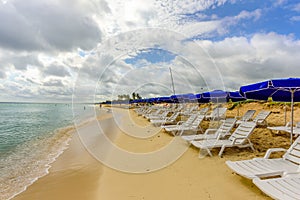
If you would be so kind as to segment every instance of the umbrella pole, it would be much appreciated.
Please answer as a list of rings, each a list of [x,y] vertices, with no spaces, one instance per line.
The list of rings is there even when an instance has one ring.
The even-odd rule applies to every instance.
[[[284,108],[284,113],[285,123],[284,123],[286,126],[287,122],[287,117],[286,113],[287,111],[286,106],[286,102]]]
[[[294,116],[294,110],[293,106],[294,102],[294,90],[291,90],[291,128],[290,141],[292,145],[293,141],[293,128],[294,124],[293,120]]]
[[[217,97],[217,109],[218,121],[219,119],[219,102]]]
[[[239,113],[240,115],[239,111],[240,107],[240,103],[239,101],[237,108],[238,106],[237,111],[237,119],[239,119]]]

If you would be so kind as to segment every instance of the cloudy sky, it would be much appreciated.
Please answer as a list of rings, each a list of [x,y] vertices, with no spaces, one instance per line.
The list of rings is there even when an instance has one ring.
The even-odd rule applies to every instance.
[[[120,94],[139,93],[142,97],[167,96],[172,94],[170,68],[172,72],[176,93],[198,93],[215,89],[238,90],[239,86],[272,78],[300,77],[300,2],[295,0],[183,0],[76,0],[0,0],[0,101],[65,102],[73,100],[93,102],[114,99]]]

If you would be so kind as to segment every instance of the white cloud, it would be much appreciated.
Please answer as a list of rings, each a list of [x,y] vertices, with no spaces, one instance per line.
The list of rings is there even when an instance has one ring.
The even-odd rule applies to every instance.
[[[67,0],[61,1],[47,1],[43,0],[39,1],[31,0],[25,2],[20,0],[13,0],[4,4],[0,4],[0,17],[2,19],[0,30],[0,45],[6,48],[21,51],[42,51],[40,50],[53,51],[59,50],[68,51],[78,47],[85,49],[92,49],[101,39],[101,33],[96,24],[90,15],[84,12],[84,1],[75,1],[71,4]]]
[[[295,11],[300,12],[300,3],[296,3],[298,4],[293,5],[292,10]]]
[[[273,5],[277,7],[277,6],[281,6],[289,1],[287,0],[275,0],[273,3]]]
[[[296,21],[296,22],[300,21],[300,16],[294,16],[289,19],[292,21]]]
[[[46,69],[44,71],[45,76],[56,76],[61,77],[70,76],[70,74],[65,66],[62,65],[58,63],[54,63],[46,67]]]
[[[212,8],[216,6],[220,6],[225,4],[227,2],[233,2],[235,1],[219,0],[192,0],[188,1],[176,0],[161,0],[157,2],[163,7],[166,12],[172,15],[173,14],[187,14],[194,13],[198,11],[202,11],[208,9],[208,8]]]
[[[188,41],[182,43],[182,35],[158,29],[135,31],[121,35],[107,42],[107,46],[99,46],[100,50],[104,47],[106,54],[101,54],[103,59],[98,56],[90,57],[87,62],[81,70],[85,76],[80,76],[82,78],[77,86],[78,91],[88,91],[91,96],[77,95],[92,100],[95,96],[103,98],[117,98],[117,94],[130,93],[137,91],[144,97],[172,95],[171,81],[169,67],[172,67],[173,75],[175,84],[176,92],[181,93],[192,92],[196,93],[214,89],[222,89],[237,90],[240,85],[271,78],[292,77],[300,73],[298,66],[300,59],[300,42],[291,36],[280,35],[275,33],[261,34],[254,34],[251,38],[241,37],[235,37],[227,38],[221,41],[213,42],[208,40],[195,42]],[[179,55],[170,63],[162,63],[143,65],[132,65],[124,63],[124,59],[131,55],[136,55],[131,51],[135,49],[138,51],[138,47],[149,48],[160,48]],[[144,63],[148,62],[144,60],[140,61]],[[83,86],[81,90],[81,83]]]
[[[216,62],[222,74],[226,87],[237,90],[240,85],[272,78],[279,78],[299,76],[300,70],[297,66],[300,61],[300,42],[291,37],[279,35],[275,33],[270,33],[268,34],[255,34],[252,38],[248,39],[243,37],[237,38],[228,38],[223,41],[214,43],[210,43],[209,51],[215,59]]]
[[[250,10],[244,10],[233,16],[228,15],[223,18],[213,15],[209,17],[201,12],[208,9],[214,9],[225,4],[234,4],[235,0],[149,0],[145,1],[135,0],[124,1],[120,0],[107,1],[103,0],[78,0],[30,1],[12,0],[0,6],[0,17],[2,21],[0,29],[0,85],[6,99],[19,100],[25,99],[40,100],[70,100],[73,94],[78,101],[93,101],[94,97],[109,98],[115,98],[117,93],[130,93],[137,91],[143,96],[172,95],[169,67],[172,67],[176,92],[180,93],[191,92],[201,92],[207,89],[236,89],[242,84],[274,77],[285,77],[299,75],[298,63],[299,63],[300,42],[289,35],[281,35],[274,33],[254,33],[245,37],[229,37],[220,41],[204,40],[193,42],[188,39],[198,36],[205,38],[214,38],[214,36],[224,36],[245,21],[256,21],[261,19],[264,11],[260,9]],[[178,55],[169,63],[159,63],[153,64],[146,60],[139,60],[136,65],[127,64],[124,59],[135,56],[140,52],[149,48],[160,48]],[[194,14],[198,16],[197,20],[183,20],[184,14]],[[278,0],[273,6],[283,5],[286,1]],[[299,3],[293,7],[293,11],[298,11]],[[298,16],[294,16],[289,20],[298,21]]]

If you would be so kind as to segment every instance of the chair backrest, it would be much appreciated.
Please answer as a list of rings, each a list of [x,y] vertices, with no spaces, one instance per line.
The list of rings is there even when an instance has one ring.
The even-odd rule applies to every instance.
[[[217,135],[215,136],[219,139],[221,137],[223,137],[229,134],[231,130],[234,126],[236,122],[236,119],[234,118],[227,118],[218,129],[215,134]]]
[[[237,144],[243,144],[247,139],[253,131],[256,126],[256,123],[254,122],[242,122],[232,134],[229,138],[229,140],[236,143]]]
[[[167,111],[162,112],[160,116],[162,117],[166,117],[169,113],[169,110],[165,110]]]
[[[242,116],[241,121],[248,121],[252,118],[256,111],[257,110],[247,110],[245,114]]]
[[[174,112],[168,119],[168,121],[175,121],[179,114],[179,112]]]
[[[271,111],[267,111],[263,110],[262,111],[261,110],[259,114],[257,114],[257,115],[254,119],[253,121],[257,123],[263,123],[261,122],[265,121],[266,118],[270,115]]]
[[[227,110],[227,108],[219,108],[219,116],[224,115],[225,115],[225,114]]]
[[[198,114],[194,121],[191,123],[191,127],[193,128],[197,128],[203,120],[205,116],[203,115]]]
[[[194,112],[194,110],[196,110],[198,106],[191,106],[187,108],[183,111],[181,112],[185,115],[188,115]]]
[[[214,108],[211,113],[210,116],[211,117],[213,117],[217,115],[218,111],[219,108]]]
[[[283,156],[284,159],[294,163],[298,165],[300,165],[300,137],[298,137],[294,142]]]
[[[195,113],[193,114],[182,124],[186,126],[187,125],[191,125],[196,118],[197,118],[198,114],[199,113]]]
[[[143,115],[145,115],[149,114],[155,110],[155,108],[154,107],[150,107],[146,110],[145,111],[144,113],[143,111]]]
[[[204,115],[208,112],[209,108],[207,107],[200,109],[199,113],[200,115]]]
[[[220,118],[224,117],[225,114],[227,110],[227,108],[220,107],[222,108],[218,108],[214,109],[213,115],[211,117],[212,119],[216,118]]]
[[[212,118],[221,117],[226,113],[227,108],[215,108],[212,112],[210,117]]]
[[[183,105],[181,104],[177,104],[177,109],[176,107],[175,111],[181,111],[183,109]]]

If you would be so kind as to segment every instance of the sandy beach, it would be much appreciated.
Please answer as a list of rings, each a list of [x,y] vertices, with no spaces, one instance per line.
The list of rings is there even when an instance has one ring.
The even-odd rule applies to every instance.
[[[225,164],[225,160],[239,160],[262,156],[269,147],[289,147],[289,135],[285,133],[274,133],[264,127],[257,127],[251,137],[253,143],[256,150],[253,154],[249,147],[244,149],[227,148],[222,158],[217,156],[218,150],[213,150],[213,157],[207,156],[199,160],[199,150],[191,147],[156,127],[152,126],[147,120],[138,115],[132,110],[114,108],[112,112],[101,112],[97,119],[79,127],[79,134],[74,133],[68,149],[53,163],[48,175],[37,180],[22,193],[16,196],[15,200],[50,199],[82,199],[95,200],[102,199],[106,200],[165,199],[255,199],[271,199],[260,191],[252,182],[233,173]],[[267,120],[269,126],[284,125],[284,110],[282,104],[260,103],[250,103],[239,106],[240,116],[249,109],[255,109],[257,114],[261,109],[273,111]],[[119,153],[120,148],[126,153],[137,154],[145,154],[144,158],[135,159]],[[227,111],[227,117],[234,117],[237,113],[237,107]],[[107,144],[99,141],[99,139],[112,141],[113,146],[106,146]],[[295,121],[299,121],[299,110],[297,105],[295,111]],[[105,155],[96,154],[105,148]],[[208,121],[202,124],[204,129],[208,127]],[[164,147],[168,147],[168,153],[161,151]],[[104,134],[98,134],[100,126]],[[153,157],[147,157],[148,153],[154,155]],[[172,159],[166,156],[171,155]],[[288,111],[288,120],[290,112]],[[98,160],[104,161],[104,164]]]

